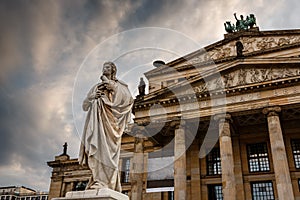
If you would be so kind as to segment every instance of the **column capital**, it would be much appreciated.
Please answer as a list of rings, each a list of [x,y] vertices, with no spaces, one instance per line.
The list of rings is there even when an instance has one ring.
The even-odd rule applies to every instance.
[[[232,123],[233,120],[232,119],[230,114],[228,113],[219,113],[221,114],[217,114],[214,116],[214,120],[220,123],[225,123],[223,122]]]
[[[150,124],[151,122],[150,117],[145,117],[136,121],[135,122],[136,125],[141,126],[146,126]]]
[[[144,126],[136,124],[135,123],[131,130],[132,135],[135,136],[139,135],[143,135],[143,132],[146,132],[146,130]]]
[[[262,113],[268,117],[273,116],[278,116],[278,115],[281,111],[281,107],[277,106],[273,106],[275,107],[267,107],[262,110]]]
[[[184,128],[186,124],[186,121],[182,119],[178,118],[176,118],[172,119],[172,121],[170,122],[170,126],[175,129],[177,129]]]

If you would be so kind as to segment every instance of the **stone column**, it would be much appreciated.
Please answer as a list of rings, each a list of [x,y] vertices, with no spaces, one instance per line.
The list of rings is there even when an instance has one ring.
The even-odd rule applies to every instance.
[[[234,171],[235,175],[236,191],[236,199],[241,200],[245,200],[244,183],[243,179],[242,164],[240,149],[240,142],[238,137],[232,137],[232,144],[234,155]]]
[[[224,200],[235,200],[236,198],[236,186],[234,170],[234,161],[232,144],[230,127],[230,123],[232,120],[230,114],[219,114],[215,116],[215,121],[216,119],[219,123],[219,136],[220,152],[221,162],[222,176],[222,180],[223,194]]]
[[[134,154],[133,159],[133,169],[131,173],[131,199],[134,200],[142,200],[143,198],[143,185],[144,165],[144,137],[142,134],[143,129],[144,131],[144,127],[138,127],[138,128],[135,135]]]
[[[175,200],[185,200],[186,198],[186,181],[187,183],[186,176],[186,153],[185,136],[185,132],[184,127],[185,123],[181,120],[181,123],[177,122],[175,128],[175,132],[174,153],[174,194]]]
[[[189,199],[194,199],[201,200],[201,178],[200,174],[199,155],[199,141],[196,139],[195,139],[190,148],[191,149],[190,154],[191,175],[191,198]]]
[[[285,147],[279,118],[278,113],[282,111],[280,107],[270,107],[263,109],[263,113],[267,116],[269,135],[274,168],[276,184],[277,187],[278,199],[285,199],[294,200],[293,188],[292,187],[290,174]]]

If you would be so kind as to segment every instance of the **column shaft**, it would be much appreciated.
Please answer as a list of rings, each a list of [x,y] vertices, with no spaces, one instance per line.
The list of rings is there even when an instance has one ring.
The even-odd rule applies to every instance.
[[[228,114],[220,114],[222,115],[217,115],[216,117],[219,121],[219,134],[220,152],[221,162],[222,176],[222,180],[223,194],[224,200],[235,200],[236,198],[236,186],[234,170],[234,161],[231,136],[230,128],[230,124],[231,116]]]
[[[175,130],[175,134],[174,155],[175,159],[174,166],[174,194],[175,200],[185,200],[186,198],[186,157],[185,136],[185,132],[183,128],[184,127],[180,127]]]
[[[191,199],[194,199],[201,200],[201,179],[200,174],[199,155],[199,147],[198,142],[195,142],[195,140],[191,147],[190,157],[191,167]]]
[[[289,169],[286,152],[279,117],[277,113],[281,111],[280,107],[274,107],[272,108],[265,108],[263,111],[264,114],[267,114],[268,127],[269,133],[270,143],[272,155],[276,183],[278,196],[278,199],[286,199],[293,200],[294,198],[293,190],[291,180]]]
[[[240,149],[239,138],[237,137],[232,137],[232,141],[234,156],[234,171],[235,175],[236,191],[236,199],[240,200],[244,200],[245,198],[244,186],[243,177],[242,166],[242,162],[240,153]]]
[[[143,146],[144,140],[142,135],[136,135],[134,148],[133,167],[131,183],[131,188],[132,186],[131,193],[131,199],[134,200],[142,200],[143,198],[143,184],[144,164],[144,150]]]

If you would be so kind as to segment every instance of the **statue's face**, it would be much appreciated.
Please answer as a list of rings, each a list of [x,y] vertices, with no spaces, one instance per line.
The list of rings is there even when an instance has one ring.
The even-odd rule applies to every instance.
[[[107,64],[103,66],[103,75],[108,76],[106,77],[111,77],[112,73],[112,66]]]

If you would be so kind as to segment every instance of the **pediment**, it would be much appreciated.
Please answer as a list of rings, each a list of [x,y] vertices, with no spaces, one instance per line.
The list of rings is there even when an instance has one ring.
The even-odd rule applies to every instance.
[[[176,63],[175,60],[173,67],[178,68],[187,65],[192,65],[196,66],[200,63],[209,61],[220,62],[225,62],[229,60],[233,59],[237,57],[237,51],[236,44],[238,40],[243,44],[243,48],[242,52],[245,57],[274,57],[272,56],[281,57],[296,57],[300,55],[300,33],[299,31],[291,35],[286,33],[281,35],[280,34],[274,35],[270,34],[254,35],[249,35],[233,38],[229,40],[223,40],[214,44],[204,48],[204,49],[186,56],[179,62]],[[167,65],[172,66],[173,62],[172,62]],[[292,51],[288,50],[292,48]],[[297,48],[295,52],[295,47]]]

